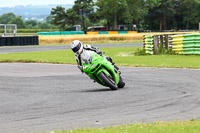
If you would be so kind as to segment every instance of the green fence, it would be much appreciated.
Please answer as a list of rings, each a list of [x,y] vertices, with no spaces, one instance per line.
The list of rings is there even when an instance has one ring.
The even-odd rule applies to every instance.
[[[153,46],[154,48],[153,41],[153,36],[151,35],[147,36],[145,36],[143,37],[144,45],[145,53],[152,54],[153,54]]]
[[[183,54],[200,54],[200,34],[198,33],[196,34],[191,34],[177,35],[173,35],[172,38],[172,50],[176,52],[174,53]]]

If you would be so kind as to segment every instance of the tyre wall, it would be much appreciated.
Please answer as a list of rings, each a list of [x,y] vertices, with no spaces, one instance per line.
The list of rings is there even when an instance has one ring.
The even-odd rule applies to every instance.
[[[33,45],[39,45],[39,40],[38,36],[18,36],[14,37],[0,37],[0,46],[18,46]]]
[[[200,54],[200,34],[185,34],[183,35],[173,35],[172,38],[172,50],[176,52],[174,53],[181,54]]]

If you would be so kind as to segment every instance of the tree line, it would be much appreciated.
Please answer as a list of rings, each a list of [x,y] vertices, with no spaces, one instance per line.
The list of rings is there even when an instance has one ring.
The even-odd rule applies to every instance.
[[[117,30],[117,25],[130,24],[137,24],[138,29],[149,30],[161,30],[159,31],[168,30],[195,29],[197,29],[200,21],[200,0],[94,0],[76,0],[74,5],[71,9],[66,9],[61,6],[56,6],[58,7],[52,9],[51,13],[52,19],[51,23],[60,27],[63,29],[68,30],[72,29],[72,26],[78,24],[82,26],[83,30],[87,30],[87,26],[113,26],[114,30]]]
[[[24,21],[21,16],[17,16],[13,13],[5,13],[7,14],[2,14],[4,15],[0,16],[0,24],[17,24],[17,27],[20,29],[59,29],[59,26],[58,26],[51,24],[51,16],[49,16],[46,18],[46,22],[38,22],[34,20],[30,20]]]

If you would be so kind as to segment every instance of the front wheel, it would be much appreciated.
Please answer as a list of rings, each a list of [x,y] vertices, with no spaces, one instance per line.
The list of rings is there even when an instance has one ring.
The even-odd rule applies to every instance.
[[[98,75],[102,80],[105,84],[113,90],[117,90],[118,88],[118,87],[112,79],[108,77],[102,72],[101,71]]]
[[[123,80],[121,76],[120,75],[120,79],[119,82],[117,86],[119,87],[117,88],[123,88],[125,86],[125,82]]]

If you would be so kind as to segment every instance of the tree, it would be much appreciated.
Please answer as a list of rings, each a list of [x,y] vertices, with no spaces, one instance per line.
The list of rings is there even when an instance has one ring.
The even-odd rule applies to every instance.
[[[51,22],[53,24],[59,26],[63,29],[72,29],[72,26],[76,24],[81,24],[84,30],[89,26],[101,25],[114,26],[113,30],[118,30],[117,27],[118,24],[136,24],[139,29],[163,30],[180,29],[197,29],[200,21],[200,16],[199,18],[200,10],[200,0],[96,0],[95,4],[92,0],[75,0],[75,5],[71,8],[65,11],[65,8],[58,6],[52,9],[51,14],[52,20],[49,16],[47,23]]]
[[[160,31],[169,29],[173,29],[172,28],[174,24],[174,21],[173,21],[175,13],[175,0],[161,0],[159,6],[153,7],[155,8],[150,9],[149,13],[147,17],[147,21],[149,21],[149,25],[151,25],[151,28],[154,29],[159,29]]]
[[[80,17],[81,19],[83,30],[86,30],[87,28],[85,24],[85,17],[92,12],[93,8],[93,0],[76,0],[75,3],[75,5],[73,7],[74,11],[82,17]]]
[[[198,24],[200,21],[200,9],[199,11],[200,7],[200,1],[198,0],[178,0],[177,10],[176,15],[180,22],[178,24],[179,27],[185,29],[198,29]]]
[[[51,24],[47,23],[43,23],[39,22],[38,24],[38,28],[41,29],[51,29]]]
[[[71,25],[71,26],[81,23],[79,22],[80,20],[80,15],[76,13],[77,12],[73,9],[75,8],[69,8],[66,12],[66,20],[67,24]]]
[[[114,25],[114,30],[117,30],[117,25],[118,23],[123,24],[141,24],[142,21],[144,21],[144,16],[148,14],[149,9],[155,7],[153,6],[157,6],[159,2],[159,0],[139,0],[135,1],[131,0],[98,0],[96,4],[98,8],[97,10],[102,17],[107,19],[108,24],[110,24]]]
[[[66,22],[66,15],[65,8],[60,6],[55,7],[57,8],[52,8],[51,14],[53,18],[52,22],[51,20],[52,24],[53,24],[57,26],[60,26],[63,30],[65,28]]]
[[[8,24],[8,23],[11,19],[16,17],[15,14],[11,13],[6,13],[8,14],[3,14],[0,18],[0,23],[3,24]]]
[[[25,22],[26,27],[31,28],[35,28],[33,27],[37,26],[37,22],[33,20],[29,20]]]
[[[160,3],[160,5],[150,9],[148,14],[145,18],[145,21],[149,28],[153,30],[158,29],[160,29],[160,31],[164,30],[177,29],[177,30],[182,29],[198,29],[198,24],[200,20],[199,13],[200,15],[200,1],[198,0],[161,0]]]
[[[135,1],[131,0],[127,0],[128,9],[130,13],[130,15],[129,19],[132,18],[132,24],[136,24],[138,28],[142,28],[143,29],[148,21],[146,23],[145,21],[145,17],[148,16],[150,9],[154,8],[159,6],[161,2],[160,1],[162,0],[139,0]],[[151,21],[153,21],[152,19]]]
[[[98,13],[99,11],[100,16],[101,16],[107,19],[108,25],[111,24],[115,25],[114,26],[114,30],[117,30],[117,24],[119,17],[123,16],[119,14],[123,13],[119,10],[123,8],[124,9],[126,5],[126,0],[98,0],[96,4],[98,8],[97,9]]]
[[[13,18],[7,23],[10,24],[17,24],[17,27],[20,28],[25,28],[25,24],[21,16],[18,16]]]
[[[53,16],[50,15],[46,17],[46,23],[52,24],[51,23],[53,19]]]

